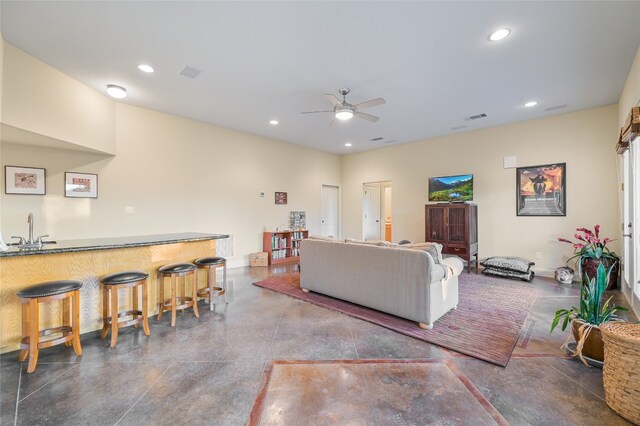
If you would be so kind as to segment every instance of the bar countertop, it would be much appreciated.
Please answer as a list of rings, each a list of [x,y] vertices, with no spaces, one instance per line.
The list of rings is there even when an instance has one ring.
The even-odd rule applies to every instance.
[[[43,244],[41,248],[33,249],[22,249],[12,246],[6,251],[0,251],[0,258],[7,257],[37,255],[71,252],[101,250],[134,247],[138,247],[186,242],[229,238],[229,235],[221,234],[199,233],[172,233],[168,234],[100,238],[69,240],[64,240],[58,241],[54,244]]]

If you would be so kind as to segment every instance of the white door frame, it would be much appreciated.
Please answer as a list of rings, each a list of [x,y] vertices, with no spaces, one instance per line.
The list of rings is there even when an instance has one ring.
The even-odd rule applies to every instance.
[[[322,195],[323,187],[327,186],[336,187],[338,194],[338,212],[336,220],[337,220],[338,224],[337,223],[338,234],[335,239],[341,239],[342,237],[342,188],[340,184],[332,183],[321,183],[320,188],[320,215],[322,215],[323,208],[322,203]],[[318,229],[321,230],[321,222]]]

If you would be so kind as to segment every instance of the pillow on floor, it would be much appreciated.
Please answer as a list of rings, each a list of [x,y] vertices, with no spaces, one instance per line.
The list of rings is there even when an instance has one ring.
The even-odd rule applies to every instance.
[[[506,256],[494,256],[496,257],[491,257],[479,263],[483,266],[509,271],[513,271],[518,272],[525,273],[529,272],[531,266],[536,264],[528,260],[520,257]]]
[[[490,267],[486,267],[482,270],[482,274],[496,276],[513,279],[517,279],[529,282],[531,282],[535,274],[533,271],[523,272],[510,271],[502,269]]]

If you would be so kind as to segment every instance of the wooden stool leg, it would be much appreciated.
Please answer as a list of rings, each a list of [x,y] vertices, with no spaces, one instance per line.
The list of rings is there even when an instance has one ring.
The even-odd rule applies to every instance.
[[[72,312],[73,310],[72,321],[72,332],[74,337],[73,340],[73,347],[75,352],[77,356],[82,356],[82,349],[80,341],[80,292],[81,291],[77,290],[72,293],[73,305]]]
[[[119,290],[117,286],[113,286],[112,290],[111,299],[111,334],[112,332],[110,347],[115,348],[117,344],[118,332],[118,314],[119,310],[118,301],[118,290]]]
[[[143,330],[145,335],[149,336],[150,334],[148,320],[148,289],[147,280],[145,279],[142,284],[142,310],[141,308],[142,314],[142,318]]]
[[[29,357],[27,373],[31,373],[35,371],[38,359],[39,323],[38,298],[33,298],[29,300]]]
[[[160,300],[159,307],[159,311],[157,317],[157,321],[160,321],[163,313],[164,311],[164,276],[158,272],[158,276],[157,280],[159,284],[159,296]]]
[[[132,287],[132,300],[133,310],[139,310],[138,301],[138,287],[137,285]],[[138,315],[135,314],[131,316],[133,319],[137,319]],[[135,326],[133,327],[137,329],[139,326],[138,322],[133,325]]]
[[[103,292],[103,327],[100,338],[104,339],[107,334],[109,329],[109,289],[107,285],[102,285],[103,289],[102,294]]]
[[[70,298],[66,298],[62,300],[62,325],[67,327],[71,326],[71,302]],[[73,342],[69,341],[64,343],[67,347],[71,346],[72,343]],[[67,334],[73,334],[71,333],[73,332],[69,333]]]
[[[214,311],[213,290],[215,282],[215,268],[208,267],[206,270],[208,284],[209,294],[209,299],[210,311]]]
[[[223,282],[222,287],[224,291],[224,295],[225,303],[227,304],[229,303],[227,297],[227,272],[226,261],[223,265]]]
[[[176,293],[177,277],[173,276],[171,278],[171,326],[175,328],[176,320],[176,308],[177,300]]]
[[[22,309],[22,338],[29,337],[29,303],[27,302],[21,301]],[[19,357],[19,362],[23,362],[27,357],[29,353],[28,349],[21,349]]]
[[[193,275],[192,273],[193,279],[192,287],[193,289],[192,293],[193,303],[193,308],[195,316],[199,318],[199,313],[197,301],[198,279],[197,271],[194,271]],[[186,285],[186,274],[185,276],[185,287]],[[210,301],[211,299],[211,293],[210,295]],[[186,287],[185,290],[186,292]]]

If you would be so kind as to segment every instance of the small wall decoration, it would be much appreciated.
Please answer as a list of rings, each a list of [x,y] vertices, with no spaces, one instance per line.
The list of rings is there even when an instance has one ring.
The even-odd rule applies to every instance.
[[[46,195],[46,172],[44,168],[36,168],[12,166],[5,166],[5,194],[12,194],[35,195]]]
[[[76,198],[98,198],[98,175],[85,173],[65,172],[65,197]]]
[[[287,204],[287,192],[275,192],[275,204]]]
[[[566,163],[557,163],[537,166],[522,167],[516,168],[517,204],[517,216],[566,216]]]

